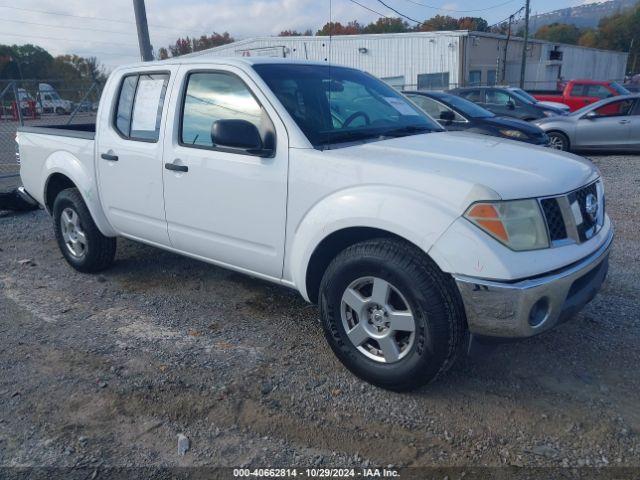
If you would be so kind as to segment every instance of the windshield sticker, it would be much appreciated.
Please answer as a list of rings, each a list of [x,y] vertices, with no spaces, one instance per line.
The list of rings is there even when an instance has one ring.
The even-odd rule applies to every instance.
[[[165,80],[163,79],[141,79],[137,89],[131,130],[136,131],[155,131],[160,101]]]
[[[398,112],[403,115],[408,115],[413,116],[418,115],[418,112],[412,107],[400,98],[392,97],[384,97],[384,100]]]

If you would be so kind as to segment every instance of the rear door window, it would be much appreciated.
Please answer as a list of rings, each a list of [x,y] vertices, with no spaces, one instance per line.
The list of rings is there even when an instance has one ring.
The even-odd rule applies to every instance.
[[[114,127],[122,137],[131,140],[157,142],[159,138],[160,126],[169,75],[164,73],[145,74],[126,75],[122,80],[114,121]]]

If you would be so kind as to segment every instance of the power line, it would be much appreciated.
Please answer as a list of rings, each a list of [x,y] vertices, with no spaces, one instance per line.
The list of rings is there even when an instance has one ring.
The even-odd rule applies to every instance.
[[[5,36],[9,36],[27,38],[35,38],[40,39],[53,40],[65,42],[69,42],[78,43],[78,42],[102,44],[114,46],[131,47],[135,48],[135,45],[117,43],[109,42],[103,42],[99,41],[74,39],[53,37],[44,36],[24,35],[11,33],[1,32],[0,37]]]
[[[492,28],[501,24],[507,21],[512,17],[514,17],[519,14],[523,11],[525,7],[523,6],[515,12],[510,15],[502,20],[499,21],[493,24],[488,26],[488,28]]]
[[[512,3],[516,0],[508,0],[498,4],[492,5],[493,6],[477,9],[461,10],[445,8],[426,4],[418,2],[414,0],[404,0],[410,3],[427,8],[443,11],[457,13],[465,13],[486,11],[501,7],[510,3]]]
[[[102,21],[125,24],[130,25],[136,23],[131,21],[102,17],[88,16],[65,13],[59,12],[55,12],[40,10],[24,8],[4,5],[0,5],[0,8],[3,8],[15,10],[52,15],[69,17],[93,20]],[[182,32],[183,30],[178,29],[162,25],[155,25],[149,24],[156,28],[160,28]]]
[[[395,8],[391,7],[381,0],[377,0],[377,1],[390,10],[391,10],[400,16],[409,20],[421,26],[423,22],[421,22],[410,17],[404,14],[403,14],[397,10]]]
[[[367,10],[380,16],[386,18],[390,18],[385,15],[360,3],[355,0],[348,0],[351,2]]]
[[[0,19],[1,22],[5,22],[25,24],[31,25],[42,26],[50,28],[54,28],[70,30],[79,30],[96,32],[100,32],[124,35],[135,36],[135,34],[130,32],[120,32],[113,30],[98,29],[89,27],[63,26],[43,23],[23,21],[21,20]],[[162,34],[165,35],[172,35],[170,34]]]

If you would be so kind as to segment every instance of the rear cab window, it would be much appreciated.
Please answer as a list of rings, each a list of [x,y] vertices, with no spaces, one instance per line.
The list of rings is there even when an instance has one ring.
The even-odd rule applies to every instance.
[[[121,81],[113,122],[113,126],[120,136],[125,139],[136,141],[157,142],[159,138],[160,126],[166,93],[169,77],[168,73],[141,73],[126,74]]]

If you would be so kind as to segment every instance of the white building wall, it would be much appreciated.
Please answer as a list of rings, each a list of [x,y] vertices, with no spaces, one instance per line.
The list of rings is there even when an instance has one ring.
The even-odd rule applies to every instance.
[[[505,36],[477,32],[455,31],[450,32],[418,32],[395,34],[333,36],[330,44],[328,36],[274,37],[262,37],[240,41],[227,45],[192,54],[194,56],[210,55],[215,56],[274,56],[330,62],[361,69],[388,81],[395,86],[417,87],[418,75],[448,72],[450,88],[469,82],[469,71],[482,70],[482,83],[486,84],[489,71],[496,70],[497,81],[500,83],[505,41]],[[561,44],[557,46],[562,53],[561,74],[564,79],[581,78],[601,80],[620,79],[624,77],[628,54]],[[533,40],[528,47],[525,88],[552,89],[556,86],[560,63],[549,60],[549,52],[556,46],[551,43]],[[507,54],[506,79],[505,83],[515,85],[519,84],[521,55],[523,42],[518,38],[511,38]],[[465,66],[461,66],[466,44]]]
[[[362,69],[378,77],[383,78],[403,76],[405,85],[417,85],[417,74],[424,74],[448,72],[451,87],[459,82],[459,43],[466,32],[422,32],[405,34],[365,35],[333,36],[329,45],[329,37],[265,37],[241,41],[195,54],[222,56],[253,56],[257,55],[284,56],[288,58],[330,62]]]

